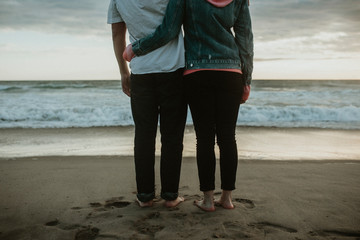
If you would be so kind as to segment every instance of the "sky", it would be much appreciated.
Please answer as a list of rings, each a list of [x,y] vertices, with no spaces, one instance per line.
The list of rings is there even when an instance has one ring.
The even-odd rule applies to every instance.
[[[109,0],[64,0],[60,1],[40,0],[0,0],[0,80],[112,80],[121,79],[113,51],[111,35],[111,26],[106,23]],[[253,79],[360,79],[360,0],[250,0],[250,11],[252,19],[254,38],[254,68]]]

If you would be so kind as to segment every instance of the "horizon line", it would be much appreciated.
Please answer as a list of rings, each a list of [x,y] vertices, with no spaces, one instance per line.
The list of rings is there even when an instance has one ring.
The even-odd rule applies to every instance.
[[[360,79],[335,79],[328,79],[322,78],[316,79],[318,78],[311,79],[291,78],[281,78],[283,79],[277,78],[271,78],[267,79],[252,79],[252,81],[268,81],[266,80],[273,81],[277,81],[275,80],[281,81],[285,81],[289,80],[294,81],[360,81]],[[121,81],[121,79],[60,79],[46,79],[48,80],[43,79],[39,80],[40,79],[26,79],[6,80],[1,80],[0,78],[0,82],[22,81]]]

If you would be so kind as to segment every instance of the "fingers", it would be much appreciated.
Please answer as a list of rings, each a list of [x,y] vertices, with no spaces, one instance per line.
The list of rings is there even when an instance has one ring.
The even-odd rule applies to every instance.
[[[243,94],[240,102],[241,104],[246,102],[248,100],[250,93],[251,88],[250,85],[245,85],[243,89]]]
[[[129,98],[131,96],[130,89],[123,89],[123,91]]]
[[[123,57],[126,61],[130,62],[132,59],[133,57],[134,59],[135,55],[132,49],[132,45],[130,43],[126,48],[123,53]]]
[[[128,75],[122,75],[121,78],[122,90],[126,95],[130,97],[131,93],[130,80],[130,76]]]

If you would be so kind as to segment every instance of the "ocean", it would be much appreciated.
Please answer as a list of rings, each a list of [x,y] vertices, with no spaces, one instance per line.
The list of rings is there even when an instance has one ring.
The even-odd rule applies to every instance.
[[[121,126],[132,126],[133,122],[130,106],[130,99],[122,93],[120,81],[105,81],[0,81],[0,128],[61,128],[84,127]],[[250,98],[246,104],[241,105],[237,125],[241,126],[305,128],[356,129],[360,129],[360,81],[351,80],[253,80]],[[188,125],[192,124],[191,114],[189,112],[187,120]]]

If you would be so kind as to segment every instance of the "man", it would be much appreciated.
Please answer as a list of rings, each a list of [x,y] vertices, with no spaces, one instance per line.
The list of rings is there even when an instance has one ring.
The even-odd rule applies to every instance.
[[[121,56],[126,46],[125,35],[128,28],[131,43],[153,32],[162,21],[167,6],[168,0],[111,0],[108,13],[108,23],[112,25],[113,44],[116,57],[120,69],[123,92],[131,97],[131,106],[135,127],[134,153],[137,189],[137,201],[140,207],[151,207],[155,196],[155,176],[154,172],[155,156],[155,142],[158,123],[160,118],[161,148],[160,170],[161,182],[161,196],[165,201],[165,206],[170,207],[176,206],[184,200],[178,193],[183,146],[182,142],[186,118],[187,108],[183,93],[183,83],[182,76],[184,64],[184,44],[181,32],[178,37],[162,47],[146,55],[133,58],[130,64],[131,72],[130,75],[126,62]]]

